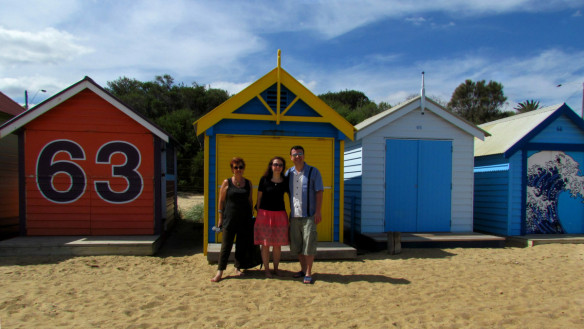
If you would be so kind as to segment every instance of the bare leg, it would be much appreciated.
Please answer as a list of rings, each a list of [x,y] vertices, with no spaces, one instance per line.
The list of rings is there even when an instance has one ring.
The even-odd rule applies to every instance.
[[[306,276],[312,276],[311,269],[312,271],[312,267],[314,260],[314,255],[304,255],[306,272],[305,270]]]
[[[305,260],[306,255],[300,254],[298,256],[301,267],[301,271],[304,273],[306,273],[307,268],[306,267],[306,258]]]
[[[261,253],[263,265],[264,265],[265,275],[267,278],[271,278],[273,276],[272,275],[269,268],[269,251],[270,247],[265,245],[262,245],[261,248]]]
[[[223,272],[222,270],[218,270],[216,274],[211,280],[211,282],[217,282],[221,281]]]
[[[278,269],[279,263],[281,256],[281,246],[273,246],[273,251],[272,249],[273,257],[273,261],[274,273],[279,276],[280,274]]]

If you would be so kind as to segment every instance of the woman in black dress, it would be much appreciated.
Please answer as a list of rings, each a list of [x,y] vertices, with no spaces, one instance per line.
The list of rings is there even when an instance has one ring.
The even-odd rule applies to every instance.
[[[222,278],[223,272],[226,268],[228,259],[236,236],[238,241],[236,244],[235,259],[236,276],[244,275],[241,269],[250,267],[248,256],[253,245],[253,238],[249,232],[248,226],[252,224],[252,186],[250,181],[242,176],[245,168],[245,163],[242,158],[236,157],[231,160],[230,165],[233,175],[232,177],[224,180],[221,187],[218,205],[218,217],[217,226],[222,229],[222,240],[217,274],[210,280],[213,282],[219,282]]]

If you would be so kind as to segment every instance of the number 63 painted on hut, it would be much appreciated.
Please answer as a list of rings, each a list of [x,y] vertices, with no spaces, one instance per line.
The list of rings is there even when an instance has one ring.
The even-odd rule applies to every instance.
[[[88,178],[83,166],[71,160],[87,161],[83,147],[74,141],[64,139],[51,141],[43,147],[37,159],[36,171],[37,185],[41,194],[49,201],[63,204],[72,203],[82,197],[86,190]],[[111,167],[111,178],[102,180],[98,179],[93,180],[95,191],[100,198],[109,203],[118,204],[129,203],[136,199],[142,192],[143,186],[143,180],[141,174],[137,171],[141,162],[140,151],[131,143],[123,141],[111,141],[102,145],[96,152],[95,163]],[[115,164],[116,160],[113,158],[117,154],[123,155],[124,162],[120,164]],[[125,187],[123,182],[113,183],[113,178],[122,178],[125,182]]]
[[[156,153],[152,150],[153,136],[138,131],[125,134],[86,132],[52,131],[29,130],[26,135],[25,168],[25,197],[26,229],[27,235],[104,235],[137,234],[150,234],[154,232],[155,202],[155,163]]]

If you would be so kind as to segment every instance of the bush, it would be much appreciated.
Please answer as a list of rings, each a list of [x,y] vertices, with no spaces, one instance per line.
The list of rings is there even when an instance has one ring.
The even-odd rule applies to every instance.
[[[181,211],[181,218],[186,221],[197,223],[203,223],[203,219],[204,205],[202,204],[198,204],[194,206],[193,206],[183,213]]]

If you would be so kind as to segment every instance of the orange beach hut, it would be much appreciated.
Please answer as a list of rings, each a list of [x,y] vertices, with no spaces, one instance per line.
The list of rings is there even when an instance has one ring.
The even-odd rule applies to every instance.
[[[177,215],[175,143],[169,135],[135,111],[125,105],[91,79],[87,77],[31,109],[15,117],[0,127],[0,139],[12,134],[18,135],[19,161],[19,213],[20,235],[34,236],[65,235],[146,235],[161,234]]]

